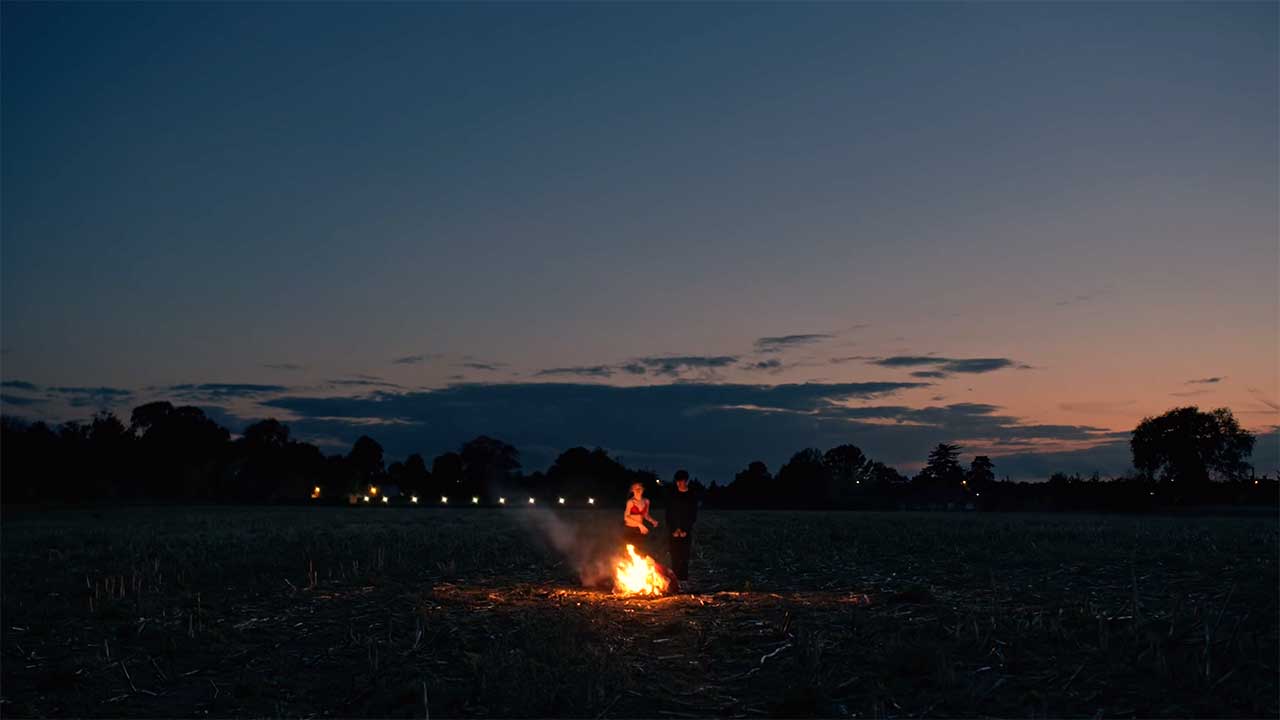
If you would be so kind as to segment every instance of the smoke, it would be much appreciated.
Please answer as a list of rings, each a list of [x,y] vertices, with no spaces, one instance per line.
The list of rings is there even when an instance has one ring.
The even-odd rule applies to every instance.
[[[589,587],[602,585],[611,580],[613,574],[611,554],[617,551],[616,542],[611,547],[606,533],[592,532],[581,524],[569,522],[552,511],[544,508],[531,507],[519,509],[516,513],[522,526],[544,542],[555,552],[562,556],[575,573],[582,584]]]

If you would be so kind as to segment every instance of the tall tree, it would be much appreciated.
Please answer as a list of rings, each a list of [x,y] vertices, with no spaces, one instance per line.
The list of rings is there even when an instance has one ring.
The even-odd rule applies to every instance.
[[[964,472],[958,460],[961,446],[944,443],[939,443],[929,454],[926,466],[922,470],[919,476],[923,478],[929,486],[949,486],[953,484],[958,486],[964,478]]]
[[[520,466],[518,450],[513,446],[498,439],[481,435],[464,444],[459,453],[463,466],[463,492],[472,495],[488,495],[492,489],[502,486]]]
[[[1215,478],[1227,480],[1247,478],[1252,468],[1247,461],[1256,442],[1253,434],[1240,428],[1229,408],[1220,408],[1207,413],[1194,406],[1173,409],[1155,418],[1144,418],[1132,433],[1130,444],[1134,467],[1147,478],[1165,481],[1178,481],[1190,484],[1203,484]]]
[[[844,444],[828,450],[823,456],[822,461],[827,471],[827,477],[830,483],[827,494],[836,504],[847,504],[859,495],[870,489],[861,487],[869,462],[861,449],[851,444]]]
[[[971,490],[978,492],[992,484],[995,480],[994,465],[988,456],[979,455],[974,458],[966,475],[966,479]]]
[[[382,481],[384,474],[384,461],[383,448],[378,442],[367,436],[362,435],[356,440],[348,457],[349,468],[352,474],[353,485],[352,490],[358,494],[366,493],[370,485],[375,486]]]
[[[790,459],[779,471],[776,485],[779,491],[774,503],[784,507],[822,507],[829,504],[828,490],[830,486],[828,469],[823,461],[823,453],[816,448],[808,448],[797,452]]]

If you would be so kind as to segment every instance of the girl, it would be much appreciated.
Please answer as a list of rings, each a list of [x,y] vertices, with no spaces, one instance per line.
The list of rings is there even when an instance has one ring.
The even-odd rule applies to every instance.
[[[637,552],[642,552],[647,544],[646,539],[649,533],[649,528],[645,526],[646,521],[656,528],[659,523],[650,514],[650,501],[643,497],[644,487],[641,482],[634,482],[630,488],[632,495],[627,501],[624,510],[625,542],[636,546]]]

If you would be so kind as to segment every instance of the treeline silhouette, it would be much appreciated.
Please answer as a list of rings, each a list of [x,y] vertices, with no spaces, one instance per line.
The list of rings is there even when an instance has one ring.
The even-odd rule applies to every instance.
[[[128,425],[107,411],[86,422],[69,422],[56,426],[0,417],[0,501],[7,504],[158,501],[163,502],[289,503],[458,506],[547,504],[574,507],[619,505],[632,483],[642,481],[661,505],[661,479],[651,470],[629,468],[600,448],[573,447],[560,454],[546,471],[524,472],[515,446],[484,435],[426,461],[419,453],[387,465],[380,443],[362,435],[347,454],[325,455],[317,446],[292,439],[287,426],[272,418],[252,424],[237,439],[195,407],[153,402],[133,409]],[[998,481],[996,462],[979,454],[965,467],[959,461],[961,446],[943,443],[934,447],[921,471],[911,478],[872,458],[850,443],[825,450],[802,448],[773,475],[762,461],[751,462],[729,482],[692,483],[706,507],[748,509],[918,509],[1139,511],[1175,505],[1276,505],[1278,488],[1275,478],[1255,475],[1248,461],[1255,437],[1239,428],[1227,408],[1206,413],[1187,406],[1144,421],[1134,430],[1131,442],[1136,474],[1106,479],[1055,473],[1045,483]]]

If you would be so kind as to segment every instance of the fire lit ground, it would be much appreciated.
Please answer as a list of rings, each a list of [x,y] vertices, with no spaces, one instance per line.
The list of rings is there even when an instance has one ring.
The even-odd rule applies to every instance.
[[[1277,524],[1275,518],[708,512],[699,523],[692,570],[696,593],[630,598],[582,586],[576,564],[544,541],[524,510],[369,509],[139,509],[6,514],[3,525],[3,677],[0,713],[6,716],[425,716],[492,716],[661,717],[790,715],[914,717],[918,716],[1277,717]],[[580,548],[611,541],[617,512],[578,511],[560,514],[579,534]]]

